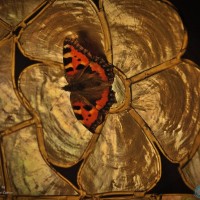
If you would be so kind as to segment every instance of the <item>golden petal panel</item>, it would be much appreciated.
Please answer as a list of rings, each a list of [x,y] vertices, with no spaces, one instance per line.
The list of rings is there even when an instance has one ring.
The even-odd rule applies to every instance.
[[[12,70],[12,65],[11,61],[12,57],[12,38],[11,40],[7,40],[2,43],[1,42],[0,49],[0,93],[0,129],[1,131],[6,129],[7,128],[12,126],[25,120],[31,118],[31,117],[25,109],[21,104],[16,95],[13,89]]]
[[[87,1],[75,0],[62,1],[64,0],[58,0],[46,9],[44,13],[43,13],[28,26],[25,29],[21,36],[20,41],[22,47],[26,54],[37,59],[44,60],[51,60],[63,63],[63,43],[64,39],[68,36],[77,35],[81,41],[86,41],[86,45],[89,43],[93,44],[88,48],[98,54],[100,52],[95,52],[98,46],[103,51],[102,41],[103,37],[101,26],[100,22],[96,13],[93,6]]]
[[[9,32],[9,27],[7,27],[7,26],[3,21],[2,22],[0,18],[0,40],[4,38]]]
[[[87,193],[98,193],[120,191],[145,191],[154,186],[160,177],[160,159],[156,151],[143,132],[133,119],[130,114],[126,112],[109,115],[105,123],[104,127],[93,152],[86,161],[81,169],[79,183]]]
[[[36,130],[35,126],[31,126],[20,130],[10,135],[3,138],[3,146],[5,153],[6,163],[9,179],[11,186],[11,190],[14,195],[73,195],[77,195],[74,189],[66,182],[57,175],[45,162],[42,157],[39,150],[37,140],[36,134]]]
[[[190,162],[186,164],[182,170],[184,176],[188,183],[194,188],[198,186],[199,184],[200,186],[200,147],[198,150],[190,161]]]
[[[49,66],[42,64],[36,64],[31,66],[22,72],[19,82],[19,86],[23,94],[33,108],[38,112],[41,119],[43,128],[44,136],[44,141],[46,150],[50,159],[55,162],[54,164],[58,163],[63,166],[71,165],[78,161],[83,153],[89,142],[92,136],[92,134],[78,121],[74,115],[69,98],[70,94],[61,88],[67,84],[62,67],[54,65]]]
[[[199,102],[200,94],[200,70],[192,63],[188,61],[178,64],[178,65],[150,77],[132,85],[132,105],[147,123],[153,132],[158,141],[169,158],[173,161],[180,161],[183,157],[187,156],[191,149],[200,127],[200,106]]]
[[[123,70],[126,75],[130,77],[143,71],[159,64],[176,56],[182,48],[184,35],[184,28],[180,18],[172,6],[160,1],[150,0],[140,1],[142,0],[131,0],[133,1],[125,0],[103,0],[103,4],[111,35],[113,54],[113,59],[114,65]]]
[[[34,1],[30,0],[23,1],[7,0],[3,0],[1,1],[0,2],[0,18],[4,20],[7,23],[14,27],[18,24],[26,17],[32,13],[44,0],[38,0]]]

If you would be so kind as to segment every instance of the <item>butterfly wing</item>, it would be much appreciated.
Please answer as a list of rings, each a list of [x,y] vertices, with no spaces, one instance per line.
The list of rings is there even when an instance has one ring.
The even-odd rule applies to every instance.
[[[71,93],[71,94],[70,98],[73,110],[74,113],[77,119],[87,128],[92,132],[94,133],[96,128],[103,120],[103,118],[104,116],[100,114],[96,107],[89,102],[82,96],[79,95],[75,93]],[[99,122],[96,121],[100,120],[99,121]]]
[[[97,127],[101,124],[102,124],[109,109],[115,100],[114,96],[114,92],[110,89],[112,88],[106,88],[103,92],[100,99],[97,100],[95,105],[92,104],[84,97],[76,93],[71,93],[70,100],[72,105],[73,111],[77,119],[87,128],[92,132],[94,133]]]
[[[74,40],[66,38],[64,41],[63,54],[63,62],[65,70],[66,76],[67,81],[69,82],[76,77],[82,73],[87,67],[89,63],[90,55],[91,54],[80,45],[79,44],[77,40]]]

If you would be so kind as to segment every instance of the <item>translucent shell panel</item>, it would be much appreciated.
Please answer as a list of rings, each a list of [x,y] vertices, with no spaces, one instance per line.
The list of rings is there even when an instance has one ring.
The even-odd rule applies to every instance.
[[[173,7],[164,2],[151,0],[141,1],[135,0],[131,1],[125,0],[121,1],[111,0],[104,0],[103,5],[111,35],[113,54],[113,59],[114,65],[121,69],[128,77],[130,77],[152,67],[162,63],[176,56],[181,50],[184,40],[184,30],[182,22],[179,16]]]
[[[147,123],[150,127],[158,141],[159,142],[169,158],[174,161],[179,161],[189,154],[200,127],[200,106],[199,102],[200,90],[200,72],[198,68],[195,68],[195,64],[186,61],[179,64],[178,65],[150,77],[132,85],[132,105]]]
[[[125,112],[121,112],[123,113],[110,115],[109,116],[100,135],[94,151],[86,161],[83,166],[80,173],[80,181],[79,181],[83,188],[88,193],[99,193],[111,191],[142,191],[150,188],[156,184],[160,177],[160,161],[156,151],[141,129],[129,113]]]
[[[58,165],[67,166],[72,165],[79,160],[92,136],[92,134],[78,121],[74,115],[71,105],[69,97],[69,92],[65,92],[62,87],[67,84],[66,80],[64,77],[64,71],[62,67],[55,65],[36,64],[31,66],[25,70],[21,74],[19,82],[19,86],[21,91],[21,95],[27,99],[30,104],[39,114],[40,118],[42,122],[43,130],[42,141],[44,141],[43,145],[44,145],[49,158],[54,164]]]
[[[66,1],[58,0],[48,7],[44,13],[43,13],[29,25],[25,29],[19,41],[25,53],[25,54],[40,60],[51,60],[56,61],[62,63],[63,42],[66,37],[74,36],[78,36],[81,41],[88,40],[93,45],[90,45],[90,52],[91,48],[95,53],[97,45],[103,49],[102,42],[103,36],[101,28],[101,25],[96,12],[93,7],[88,1],[72,0]]]
[[[199,185],[200,185],[200,167],[199,169],[200,163],[200,147],[196,153],[195,153],[193,157],[190,161],[190,162],[185,165],[182,170],[183,174],[186,179],[190,184],[193,188],[194,188]]]
[[[33,0],[19,1],[11,0],[7,0],[5,1],[0,1],[0,18],[4,20],[7,23],[14,27],[18,24],[26,17],[34,11],[43,1],[44,0],[31,1]]]
[[[56,195],[54,194],[61,195],[75,195],[77,194],[73,188],[66,182],[61,179],[47,164],[43,159],[38,147],[37,139],[36,134],[36,126],[32,126],[20,130],[3,138],[3,147],[5,152],[6,164],[9,178],[11,186],[11,190],[13,194],[28,195]]]
[[[27,111],[23,106],[19,100],[13,88],[13,77],[12,72],[13,74],[12,61],[13,57],[12,50],[13,40],[11,39],[7,40],[0,44],[0,84],[1,82],[0,91],[0,129],[1,131],[23,121],[31,118],[31,117]]]

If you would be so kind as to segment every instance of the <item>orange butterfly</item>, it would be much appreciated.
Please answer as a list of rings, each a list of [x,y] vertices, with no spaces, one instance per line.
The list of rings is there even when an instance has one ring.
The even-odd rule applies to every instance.
[[[92,132],[94,133],[97,127],[102,124],[105,118],[106,114],[109,110],[113,103],[116,102],[114,93],[112,90],[112,84],[114,79],[113,66],[103,59],[95,56],[92,56],[90,52],[82,47],[76,39],[71,39],[67,38],[64,42],[63,55],[63,61],[65,69],[65,76],[67,80],[68,84],[62,88],[66,91],[71,92],[70,99],[73,110],[76,117],[80,122]]]

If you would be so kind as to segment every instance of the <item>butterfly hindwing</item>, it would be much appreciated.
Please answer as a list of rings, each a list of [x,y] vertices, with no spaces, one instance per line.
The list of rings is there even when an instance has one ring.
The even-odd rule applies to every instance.
[[[112,105],[115,101],[115,98],[114,93],[111,88],[112,87],[106,87],[102,92],[99,98],[95,99],[92,94],[87,99],[83,96],[72,92],[70,98],[71,103],[72,105],[73,111],[77,119],[87,128],[92,132],[95,132],[95,130],[104,120],[107,113]]]
[[[97,108],[85,100],[84,97],[77,95],[73,93],[72,93],[70,97],[71,102],[73,111],[77,119],[87,128],[92,132],[94,132],[96,128],[97,124],[96,126],[97,119],[102,122],[103,118],[103,116],[99,113],[99,109],[98,111]]]
[[[106,113],[107,113],[112,105],[112,104],[116,102],[114,93],[111,88],[112,87],[108,87],[106,88],[102,91],[101,96],[97,101],[96,99],[96,107],[97,109],[102,111]]]

